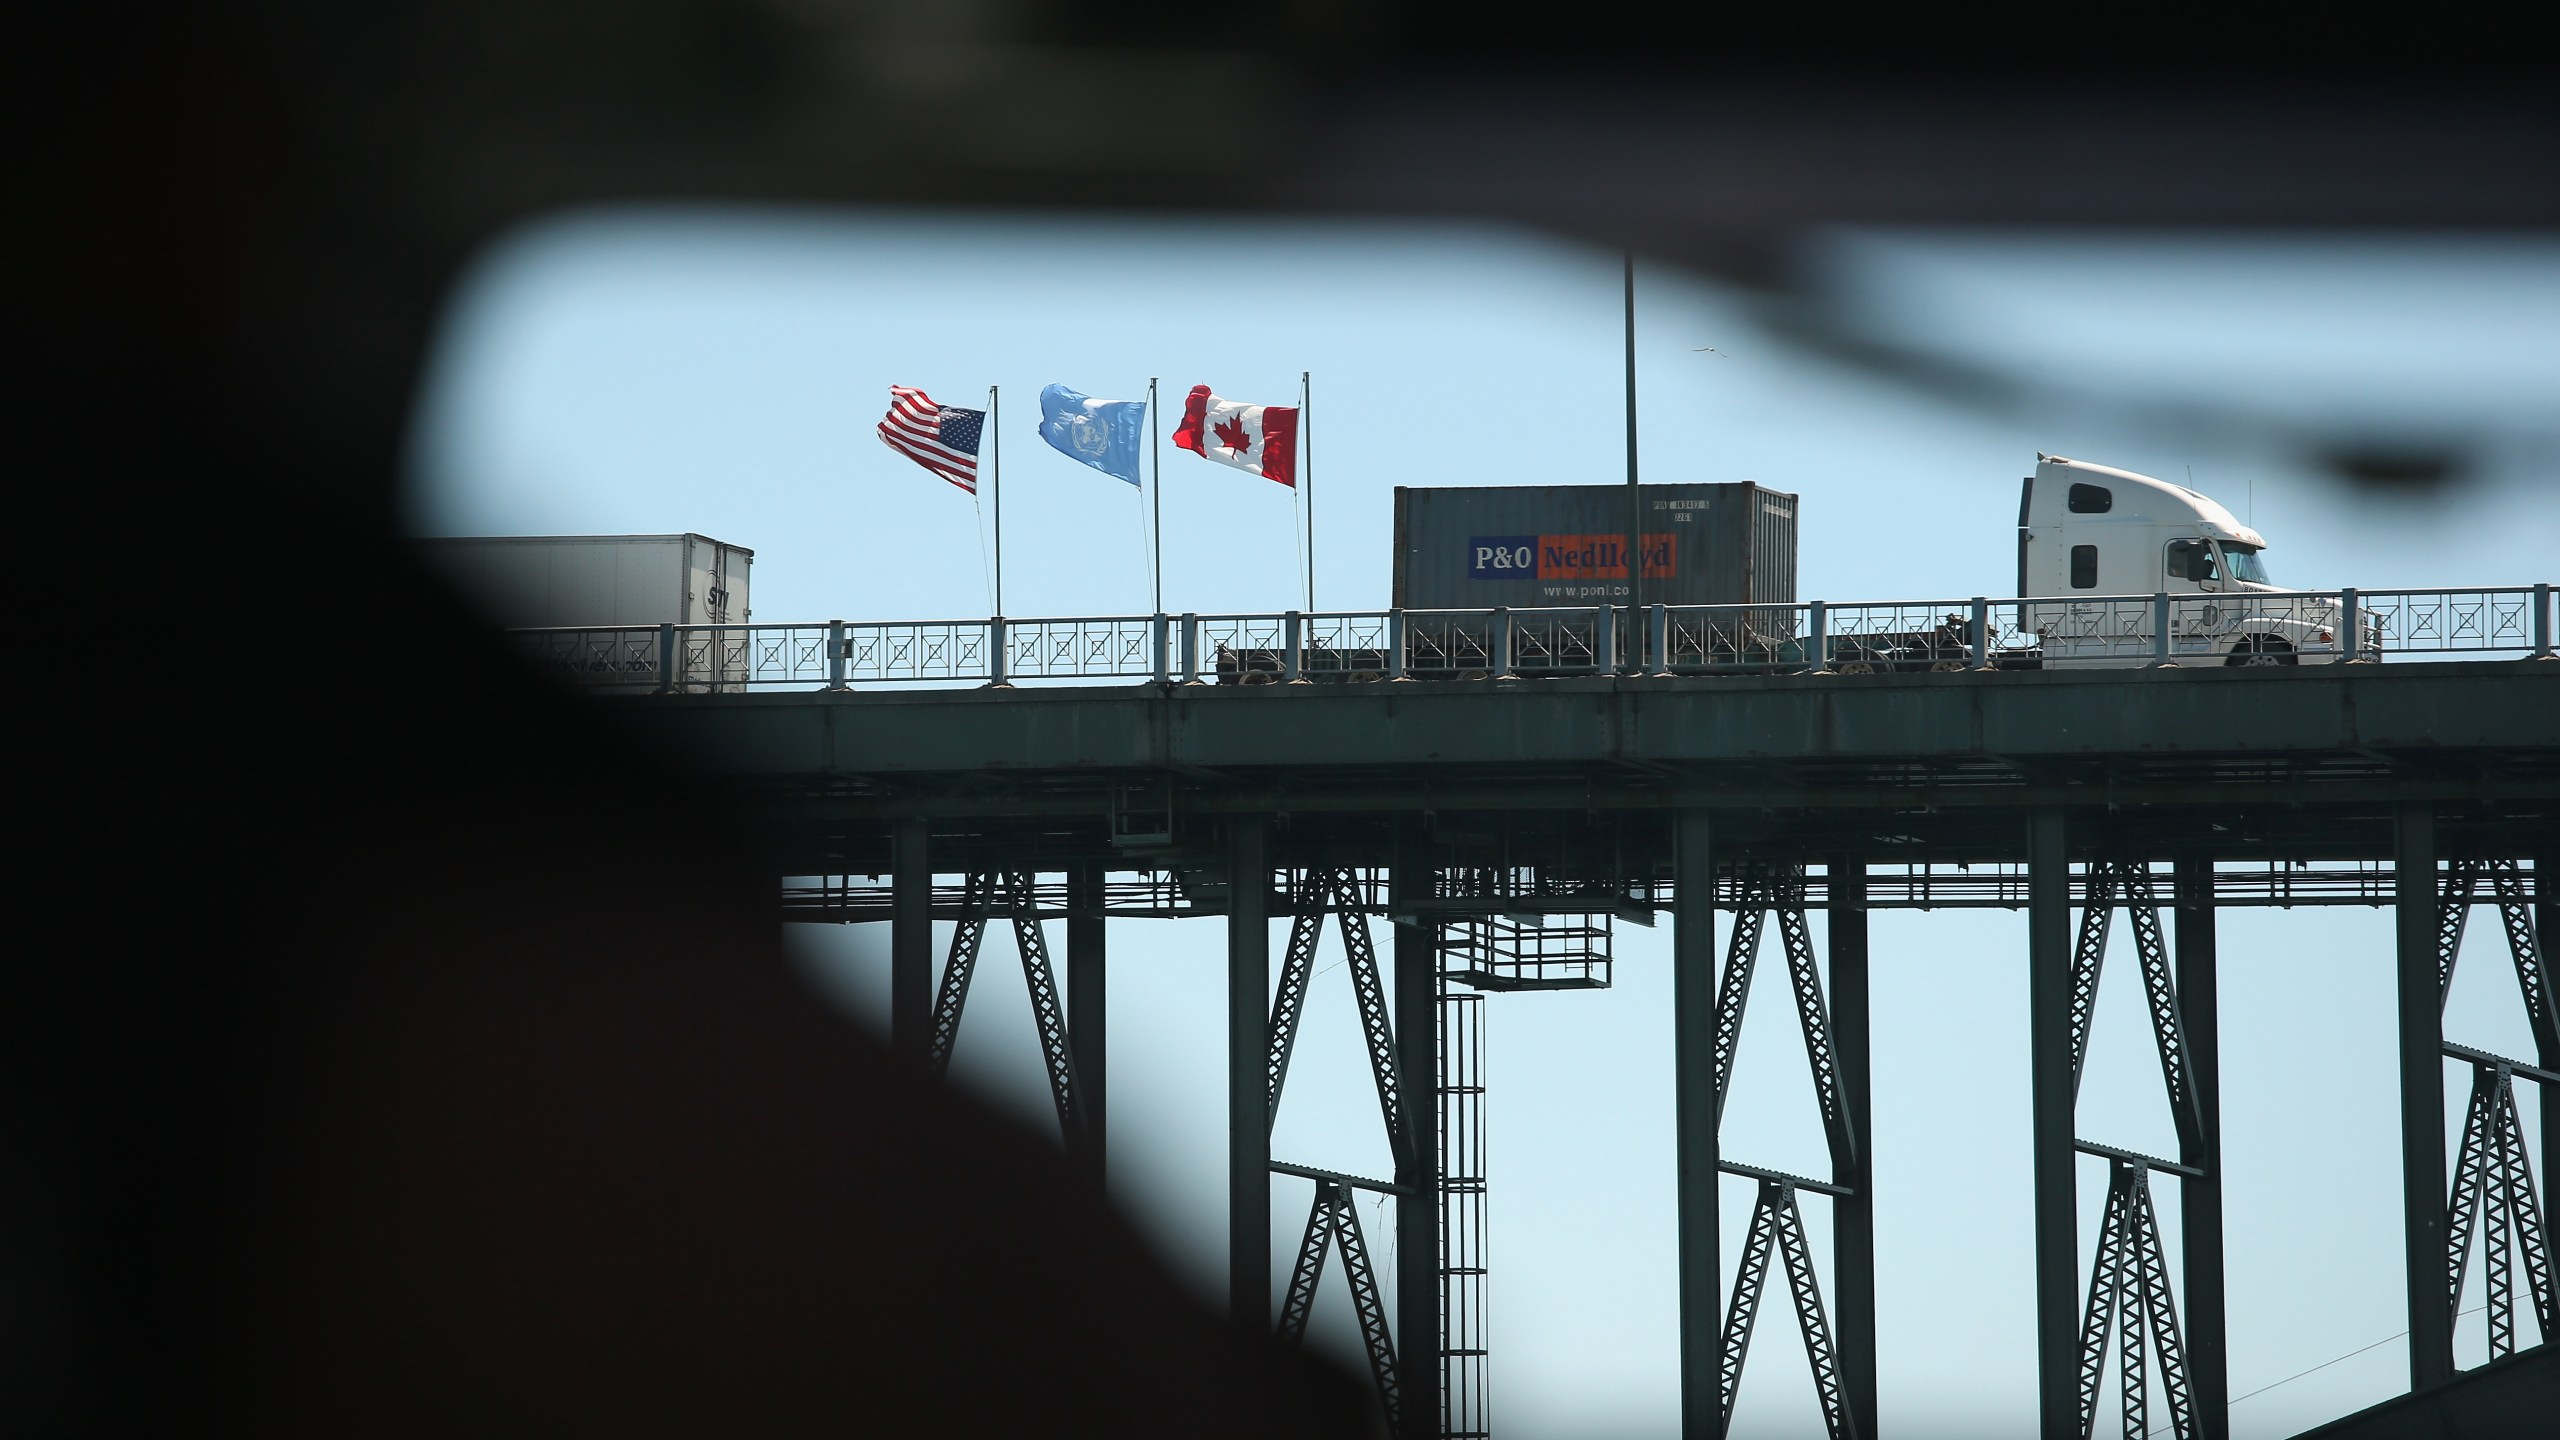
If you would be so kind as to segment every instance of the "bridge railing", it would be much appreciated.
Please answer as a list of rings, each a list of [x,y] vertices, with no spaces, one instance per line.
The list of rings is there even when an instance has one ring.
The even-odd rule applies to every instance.
[[[1236,684],[1617,674],[1822,673],[2162,665],[2335,663],[2398,657],[2551,657],[2554,653],[2554,586],[2170,594],[1685,606],[1295,612],[772,624],[573,627],[511,630],[508,641],[539,671],[605,693],[730,692],[752,688],[1007,684],[1042,680]]]
[[[2360,613],[2371,618],[2388,652],[2447,654],[2518,653],[2547,657],[2554,655],[2554,586],[2546,584],[2526,587],[2375,591],[2355,594]]]

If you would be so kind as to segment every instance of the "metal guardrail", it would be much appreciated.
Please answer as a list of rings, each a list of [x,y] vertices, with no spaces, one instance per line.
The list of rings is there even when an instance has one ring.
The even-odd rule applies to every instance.
[[[889,684],[1004,685],[1039,680],[1241,684],[1423,679],[1506,679],[1599,674],[1828,673],[2363,662],[2391,656],[2554,657],[2554,584],[2506,587],[2210,593],[1738,605],[1386,611],[519,629],[507,633],[529,663],[561,680],[611,693],[704,692],[795,686],[841,689]]]

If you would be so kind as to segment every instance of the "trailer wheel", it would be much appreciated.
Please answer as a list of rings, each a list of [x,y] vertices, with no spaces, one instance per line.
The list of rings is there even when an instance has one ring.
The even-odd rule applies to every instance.
[[[2289,644],[2280,638],[2265,636],[2250,636],[2234,647],[2226,661],[2226,666],[2257,666],[2294,665],[2298,663],[2298,658]]]
[[[1962,672],[1969,668],[1965,662],[1953,660],[1939,660],[1929,665],[1928,670],[1934,673],[1941,673]]]
[[[1835,673],[1864,675],[1876,673],[1877,667],[1874,662],[1864,659],[1848,659],[1840,662],[1834,667]]]

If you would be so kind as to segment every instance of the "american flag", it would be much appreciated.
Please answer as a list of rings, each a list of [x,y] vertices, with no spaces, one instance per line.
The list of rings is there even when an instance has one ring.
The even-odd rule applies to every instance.
[[[887,445],[974,496],[979,448],[985,411],[939,405],[918,388],[891,386],[892,404],[877,431]]]

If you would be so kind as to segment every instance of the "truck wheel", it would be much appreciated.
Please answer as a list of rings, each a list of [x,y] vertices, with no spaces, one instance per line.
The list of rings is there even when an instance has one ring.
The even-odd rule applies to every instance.
[[[1876,665],[1871,661],[1863,659],[1842,660],[1834,667],[1837,674],[1876,674]]]
[[[2254,666],[2295,665],[2298,659],[2291,646],[2279,637],[2253,636],[2244,640],[2232,650],[2226,661],[2226,666]]]

